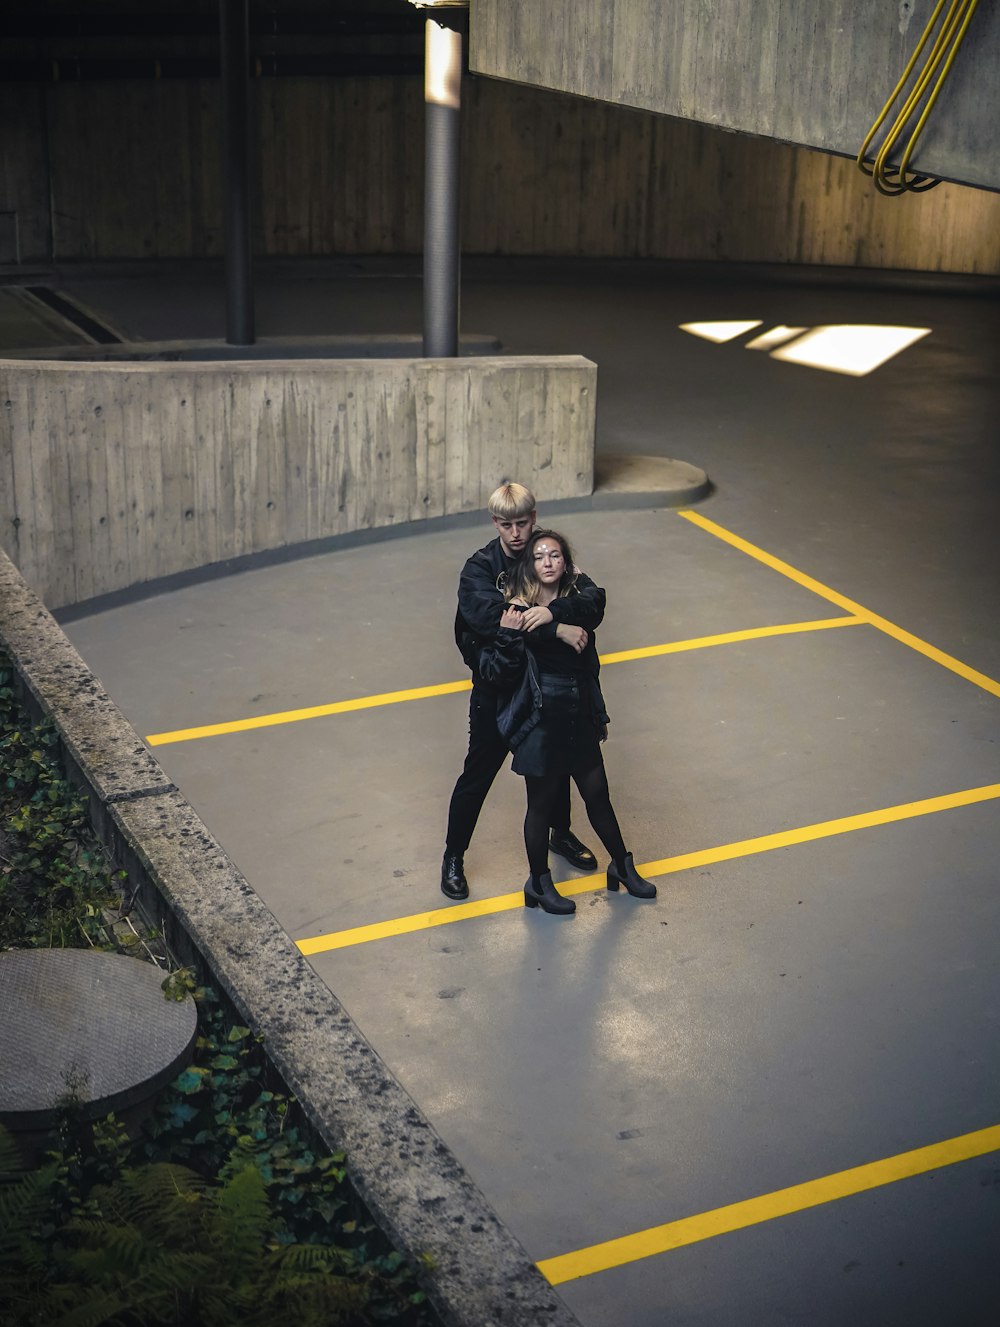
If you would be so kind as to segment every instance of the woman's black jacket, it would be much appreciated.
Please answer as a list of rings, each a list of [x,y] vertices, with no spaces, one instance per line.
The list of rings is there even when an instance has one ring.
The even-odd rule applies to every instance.
[[[496,687],[502,694],[497,710],[497,727],[513,752],[544,717],[544,705],[538,663],[528,641],[528,633],[500,626],[494,643],[482,647],[479,652],[478,671],[482,678]],[[598,729],[604,729],[609,721],[599,683],[599,661],[592,632],[582,655],[586,668],[579,679],[585,700],[588,688],[592,720]]]

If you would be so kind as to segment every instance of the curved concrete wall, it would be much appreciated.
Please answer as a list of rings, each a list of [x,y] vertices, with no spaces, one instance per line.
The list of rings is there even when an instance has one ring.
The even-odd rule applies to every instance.
[[[496,484],[514,476],[552,501],[592,492],[597,366],[579,356],[559,357],[491,357],[455,360],[348,360],[97,364],[0,360],[0,542],[48,608],[64,607],[107,593],[227,560],[340,535],[480,509]]]

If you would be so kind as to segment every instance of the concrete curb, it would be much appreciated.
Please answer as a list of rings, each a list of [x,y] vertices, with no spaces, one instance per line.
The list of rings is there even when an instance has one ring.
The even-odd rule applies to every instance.
[[[421,1112],[163,772],[8,557],[0,549],[0,645],[8,652],[29,703],[53,721],[64,746],[68,772],[89,796],[95,828],[117,864],[126,867],[146,912],[158,922],[179,954],[203,963],[249,1025],[264,1035],[264,1049],[329,1148],[347,1151],[351,1181],[388,1237],[410,1257],[445,1327],[578,1327],[578,1323],[495,1213]]]

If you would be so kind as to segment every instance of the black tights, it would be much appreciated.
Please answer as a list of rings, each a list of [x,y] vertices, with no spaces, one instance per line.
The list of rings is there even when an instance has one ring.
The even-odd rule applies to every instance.
[[[610,799],[608,782],[602,758],[599,751],[593,763],[573,769],[571,774],[585,803],[589,820],[612,860],[620,869],[624,868],[625,847],[618,822]],[[552,822],[552,808],[561,786],[561,780],[548,776],[538,777],[526,776],[527,808],[524,824],[524,836],[530,871],[535,878],[548,871],[548,847],[549,827]]]

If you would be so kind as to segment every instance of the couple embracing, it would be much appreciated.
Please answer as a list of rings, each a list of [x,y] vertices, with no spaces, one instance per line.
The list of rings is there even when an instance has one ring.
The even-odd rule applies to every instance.
[[[469,896],[463,861],[485,797],[509,751],[513,753],[512,769],[526,780],[527,801],[524,834],[530,874],[524,888],[525,906],[556,914],[573,914],[576,903],[556,892],[547,857],[550,849],[579,869],[596,870],[596,857],[570,830],[570,777],[577,784],[591,823],[611,859],[606,876],[610,891],[623,885],[635,898],[655,898],[656,886],[640,877],[626,848],[610,798],[600,743],[606,738],[608,718],[599,684],[599,661],[593,635],[604,616],[605,592],[575,566],[567,540],[555,531],[537,528],[534,496],[521,484],[505,483],[492,494],[487,507],[498,536],[467,561],[460,578],[455,639],[473,676],[468,754],[451,799],[441,881],[442,893],[455,901]]]

